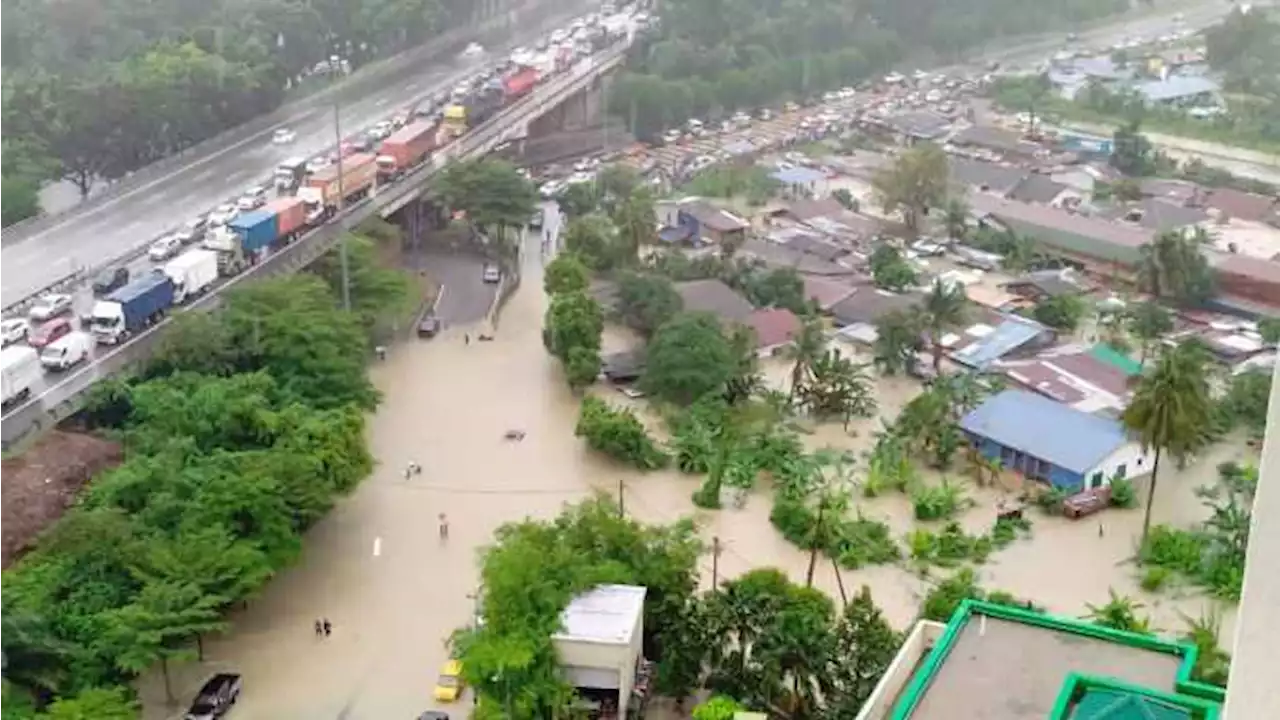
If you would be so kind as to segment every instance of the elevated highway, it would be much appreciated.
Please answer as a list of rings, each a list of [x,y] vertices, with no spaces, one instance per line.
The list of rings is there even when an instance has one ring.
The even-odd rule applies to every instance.
[[[285,246],[248,271],[224,282],[213,292],[179,312],[206,311],[218,307],[224,290],[303,268],[334,247],[342,234],[373,215],[388,217],[420,199],[427,190],[430,180],[449,163],[482,155],[509,139],[527,134],[529,124],[596,85],[601,77],[623,63],[628,45],[623,42],[596,56],[582,59],[567,72],[539,87],[536,91],[434,155],[433,159],[392,185],[377,188],[367,198],[349,206],[330,223],[314,229],[290,245]],[[149,357],[172,317],[109,352],[98,355],[92,363],[74,371],[6,413],[0,426],[0,440],[6,448],[76,412],[90,388],[102,379],[130,370]]]

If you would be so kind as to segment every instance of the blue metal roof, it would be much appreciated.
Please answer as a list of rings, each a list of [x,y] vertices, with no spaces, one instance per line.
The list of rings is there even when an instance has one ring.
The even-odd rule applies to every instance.
[[[1196,96],[1204,93],[1217,92],[1220,88],[1220,84],[1210,78],[1199,76],[1172,76],[1164,80],[1157,80],[1141,83],[1135,86],[1135,90],[1151,102],[1158,102]]]
[[[1035,321],[1011,315],[1003,315],[1004,320],[986,336],[950,354],[952,358],[967,366],[978,369],[985,369],[988,365],[1006,354],[1031,341],[1044,332],[1048,331],[1047,327]]]
[[[962,430],[1041,459],[1068,471],[1084,474],[1129,441],[1121,422],[1080,411],[1037,394],[1020,390],[1006,390],[988,400],[963,418],[960,423]]]
[[[797,167],[784,170],[779,170],[772,173],[772,177],[786,185],[805,185],[823,180],[827,177],[822,172],[801,167]]]

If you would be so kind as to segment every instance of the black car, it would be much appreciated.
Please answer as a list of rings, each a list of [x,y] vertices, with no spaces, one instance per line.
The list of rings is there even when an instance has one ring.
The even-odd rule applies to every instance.
[[[232,673],[219,673],[208,680],[203,686],[184,717],[184,720],[215,720],[224,716],[237,700],[242,688],[241,675]]]
[[[95,295],[106,295],[127,284],[130,277],[128,269],[122,265],[102,270],[94,279],[92,283],[92,289]]]
[[[544,213],[542,209],[537,209],[532,214],[528,222],[528,227],[535,230],[543,228],[544,218]]]
[[[417,720],[450,720],[450,716],[446,713],[441,711],[427,711],[418,716]]]
[[[421,338],[432,338],[441,330],[442,324],[439,318],[432,315],[428,315],[419,322],[417,329],[417,335]]]

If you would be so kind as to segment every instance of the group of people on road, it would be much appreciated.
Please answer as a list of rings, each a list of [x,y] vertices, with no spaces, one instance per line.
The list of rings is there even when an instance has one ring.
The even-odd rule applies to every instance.
[[[330,621],[326,616],[315,620],[314,625],[315,635],[318,637],[329,637],[332,633],[332,625]]]

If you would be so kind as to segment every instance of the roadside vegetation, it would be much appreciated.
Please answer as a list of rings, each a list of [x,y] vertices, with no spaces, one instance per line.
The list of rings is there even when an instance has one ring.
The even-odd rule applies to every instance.
[[[328,81],[326,64],[332,55],[347,62],[338,75],[419,44],[443,31],[470,22],[476,7],[461,1],[386,0],[360,5],[339,2],[305,6],[272,1],[247,7],[225,2],[157,6],[125,0],[64,6],[24,0],[6,6],[3,36],[5,73],[3,115],[5,225],[37,212],[35,194],[44,180],[67,179],[86,195],[99,180],[114,180],[281,106],[292,87],[309,79]]]
[[[101,382],[83,414],[89,428],[120,443],[126,450],[125,462],[91,482],[76,505],[41,537],[36,548],[3,573],[3,649],[5,656],[5,718],[133,718],[138,712],[130,684],[134,676],[159,666],[172,702],[167,673],[171,664],[201,656],[203,637],[226,630],[225,610],[250,599],[268,580],[299,557],[302,535],[370,472],[373,463],[364,440],[364,416],[379,400],[364,372],[379,312],[398,312],[405,305],[403,278],[371,264],[369,252],[352,253],[353,314],[342,311],[325,269],[253,285],[228,294],[221,312],[185,314],[165,336],[153,362],[136,378]]]
[[[876,0],[855,9],[827,0],[810,3],[802,10],[755,0],[735,6],[729,13],[718,0],[682,0],[663,4],[661,29],[654,38],[638,44],[627,70],[611,86],[610,108],[618,117],[629,118],[633,135],[649,140],[693,117],[704,117],[819,96],[824,91],[856,84],[885,72],[907,57],[955,61],[967,51],[1001,37],[1073,27],[1127,10],[1128,3],[1117,0],[1072,0],[1054,3],[1020,3],[1007,0],[968,0],[956,5],[912,9],[888,0]]]

